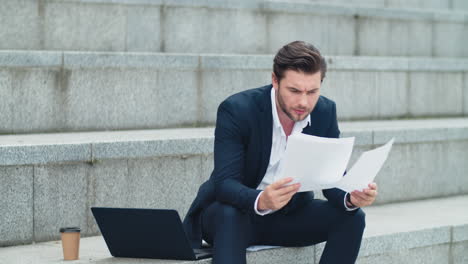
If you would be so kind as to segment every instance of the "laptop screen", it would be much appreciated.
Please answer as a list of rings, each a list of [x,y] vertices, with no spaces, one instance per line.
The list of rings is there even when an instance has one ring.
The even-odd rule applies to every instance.
[[[106,243],[112,255],[116,257],[146,258],[169,259],[191,260],[195,259],[195,254],[188,241],[179,216],[176,210],[156,209],[141,209],[119,208],[93,207],[91,209]]]

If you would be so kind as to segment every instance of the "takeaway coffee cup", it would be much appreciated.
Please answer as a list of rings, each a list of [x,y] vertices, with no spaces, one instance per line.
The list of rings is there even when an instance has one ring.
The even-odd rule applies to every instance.
[[[79,249],[80,235],[80,231],[81,231],[79,227],[64,227],[60,229],[64,259],[65,260],[77,260],[79,257]]]

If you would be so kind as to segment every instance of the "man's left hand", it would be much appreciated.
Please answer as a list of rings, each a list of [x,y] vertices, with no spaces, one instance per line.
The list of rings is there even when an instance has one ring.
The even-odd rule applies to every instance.
[[[369,188],[364,189],[361,191],[356,190],[350,193],[350,200],[353,205],[357,207],[363,207],[371,205],[374,202],[377,195],[377,184],[374,182],[368,185]]]

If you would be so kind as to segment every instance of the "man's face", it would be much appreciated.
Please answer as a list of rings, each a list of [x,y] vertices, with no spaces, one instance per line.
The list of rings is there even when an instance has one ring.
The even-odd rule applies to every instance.
[[[303,120],[312,112],[318,100],[320,95],[321,79],[321,75],[320,71],[313,74],[305,73],[292,70],[286,70],[283,78],[279,83],[273,72],[272,76],[272,83],[275,90],[277,107],[279,107],[278,111],[282,111],[290,119],[295,122]]]

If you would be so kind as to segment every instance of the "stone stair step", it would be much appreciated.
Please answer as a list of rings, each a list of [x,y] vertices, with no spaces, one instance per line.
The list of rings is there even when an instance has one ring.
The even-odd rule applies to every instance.
[[[215,121],[216,110],[220,102],[233,93],[247,89],[262,86],[270,83],[273,55],[200,55],[144,53],[66,52],[0,51],[0,119],[2,123],[0,130],[3,134],[108,130],[145,129],[212,125]],[[445,59],[386,57],[359,57],[327,56],[329,71],[322,88],[322,94],[336,101],[339,120],[356,120],[468,116],[468,59]]]
[[[199,187],[209,176],[213,167],[213,128],[187,128],[182,129],[50,134],[0,136],[0,200],[9,202],[0,204],[0,240],[0,246],[53,240],[58,238],[56,227],[66,225],[81,225],[84,236],[95,235],[98,231],[88,207],[99,206],[154,208],[169,208],[178,210],[183,218]],[[383,144],[393,137],[397,139],[387,161],[376,179],[380,187],[377,204],[468,194],[468,162],[468,118],[454,119],[340,122],[342,137],[356,136],[355,150],[349,165],[353,164],[362,152]]]
[[[463,43],[467,42],[466,1],[460,0],[449,1],[457,11],[439,8],[430,10],[419,9],[391,9],[380,7],[365,7],[320,3],[292,2],[288,1],[240,0],[195,1],[191,0],[72,0],[66,1],[4,0],[0,15],[3,19],[0,24],[1,49],[56,50],[123,51],[233,53],[263,54],[276,52],[282,45],[294,40],[301,39],[317,44],[325,54],[342,55],[400,56],[468,57],[468,48]],[[397,7],[414,6],[404,1],[393,1]]]
[[[322,0],[287,0],[288,2],[297,3],[297,2],[322,3],[341,5],[346,5],[362,7],[394,8],[405,9],[430,9],[441,10],[464,11],[468,11],[468,3],[463,0],[330,0],[326,1]]]
[[[379,264],[394,263],[450,263],[458,264],[468,263],[468,210],[461,210],[468,207],[468,195],[452,197],[374,206],[365,209],[366,215],[366,227],[359,257],[357,263],[375,263]],[[63,258],[60,240],[30,245],[0,248],[0,264],[8,264],[13,263],[22,264],[69,263],[61,259]],[[151,263],[157,264],[170,263],[176,264],[201,263],[211,263],[210,259],[195,262],[146,259],[116,258],[111,256],[101,236],[82,238],[80,246],[80,259],[72,263],[89,264],[93,263],[108,264],[118,264]],[[247,253],[249,263],[318,263],[325,243],[314,246],[299,248],[283,248]]]

